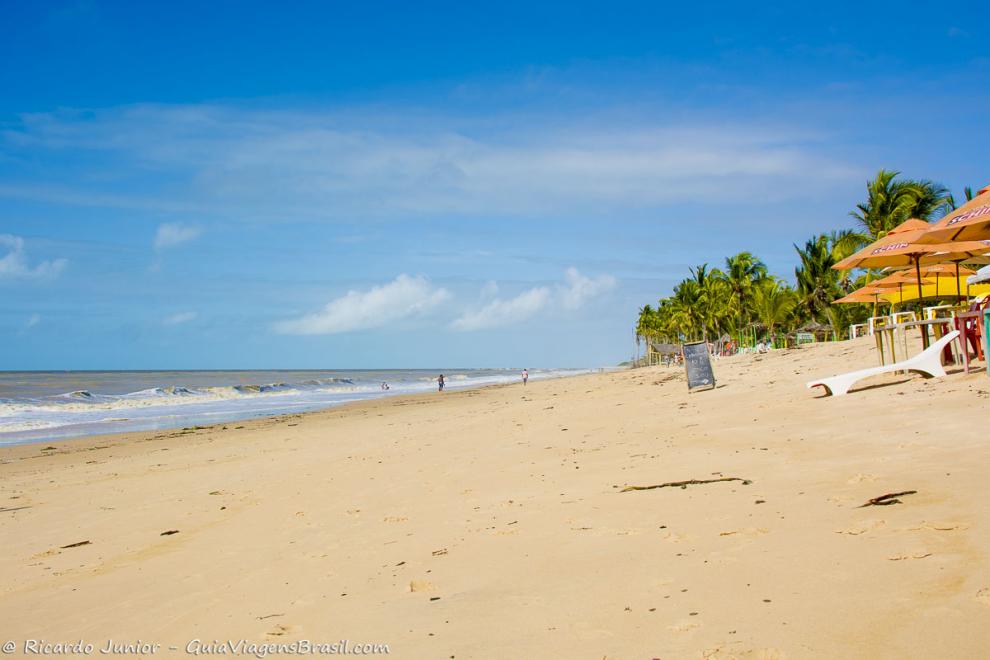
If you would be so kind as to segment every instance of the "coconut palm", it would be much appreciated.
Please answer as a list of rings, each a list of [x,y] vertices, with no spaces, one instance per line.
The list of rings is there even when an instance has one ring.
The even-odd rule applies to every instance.
[[[797,296],[794,290],[778,279],[773,277],[769,277],[762,280],[753,287],[753,306],[752,310],[756,319],[763,327],[767,335],[772,335],[777,327],[786,323],[793,315],[797,301]]]
[[[808,240],[803,248],[794,246],[801,263],[795,270],[795,274],[797,285],[798,303],[806,316],[817,321],[822,319],[824,313],[833,301],[844,293],[840,283],[840,272],[832,268],[837,261],[843,238],[834,234],[821,234]]]
[[[974,197],[974,192],[972,187],[966,186],[964,190],[965,203],[971,201]],[[947,201],[948,210],[952,211],[956,210],[958,207],[953,195],[949,194]]]
[[[687,278],[675,286],[672,298],[672,319],[679,334],[683,334],[686,338],[693,339],[704,335],[703,325],[701,288],[695,278]]]
[[[717,269],[711,269],[701,286],[702,321],[704,326],[704,336],[706,340],[710,337],[720,337],[724,329],[736,327],[732,320],[734,314],[731,305],[731,293],[723,273]]]
[[[898,179],[900,172],[881,169],[873,180],[867,183],[867,201],[857,205],[857,210],[849,213],[860,225],[859,239],[862,245],[883,237],[894,227],[911,218],[926,220],[938,217],[950,209],[951,197],[947,188],[937,183],[927,180]]]
[[[764,263],[749,252],[742,252],[725,259],[726,270],[723,276],[731,295],[731,301],[737,311],[737,320],[739,327],[748,323],[750,317],[749,310],[754,284],[767,277],[767,269]]]

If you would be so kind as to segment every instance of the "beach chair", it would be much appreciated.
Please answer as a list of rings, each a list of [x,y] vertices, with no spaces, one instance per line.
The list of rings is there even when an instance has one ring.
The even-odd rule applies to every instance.
[[[926,349],[912,358],[878,367],[870,368],[826,378],[821,378],[807,382],[808,390],[821,385],[829,395],[838,396],[844,395],[856,382],[865,378],[881,374],[902,371],[912,371],[920,373],[926,377],[944,377],[946,374],[941,362],[941,352],[946,346],[960,335],[959,330],[953,330]]]
[[[972,348],[975,359],[983,360],[983,343],[982,338],[984,331],[984,311],[968,310],[970,311],[959,312],[954,315],[955,328],[960,332],[961,355],[966,373],[970,372],[970,348]]]

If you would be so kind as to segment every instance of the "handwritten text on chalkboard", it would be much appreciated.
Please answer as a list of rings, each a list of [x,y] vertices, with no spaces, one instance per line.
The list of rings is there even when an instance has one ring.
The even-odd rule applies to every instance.
[[[698,388],[715,388],[715,379],[713,374],[707,342],[684,343],[682,347],[689,391]]]

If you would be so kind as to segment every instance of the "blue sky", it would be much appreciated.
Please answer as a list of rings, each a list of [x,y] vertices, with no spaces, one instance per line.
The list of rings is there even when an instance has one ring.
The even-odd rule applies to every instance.
[[[0,313],[0,369],[520,366],[598,366],[629,358],[635,309],[668,293],[692,264],[717,264],[734,251],[753,250],[776,274],[792,279],[793,247],[815,233],[845,226],[869,176],[882,167],[940,181],[955,190],[989,184],[987,118],[990,60],[982,29],[990,18],[987,3],[828,3],[758,7],[751,3],[504,3],[484,8],[467,3],[4,2],[0,35]]]

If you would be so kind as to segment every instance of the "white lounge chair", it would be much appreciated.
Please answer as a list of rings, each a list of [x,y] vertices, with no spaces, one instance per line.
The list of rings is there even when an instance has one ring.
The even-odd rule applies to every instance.
[[[906,360],[878,367],[865,369],[835,376],[813,380],[806,384],[809,389],[819,386],[824,387],[827,393],[836,396],[844,395],[857,381],[871,376],[887,373],[902,371],[912,371],[920,373],[926,377],[944,377],[946,373],[941,363],[941,354],[943,349],[960,334],[958,330],[952,330],[928,348],[911,358]]]

